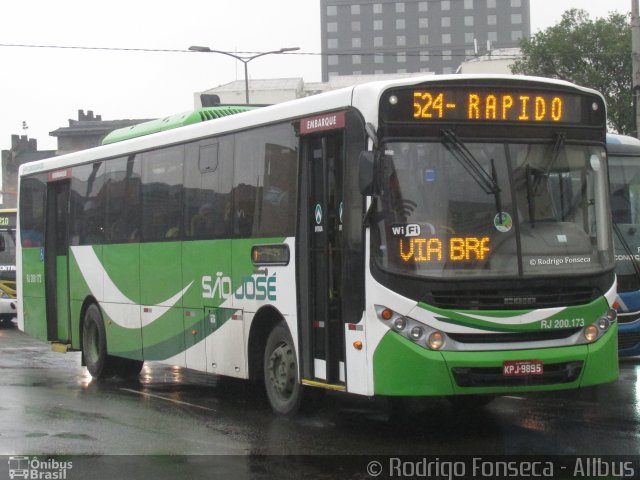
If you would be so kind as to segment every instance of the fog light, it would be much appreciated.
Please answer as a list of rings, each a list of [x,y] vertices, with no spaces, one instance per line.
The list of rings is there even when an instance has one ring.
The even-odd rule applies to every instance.
[[[616,310],[612,309],[609,309],[605,315],[607,319],[611,322],[613,322],[615,321],[617,317],[617,313]]]
[[[444,334],[438,331],[433,331],[429,336],[427,342],[428,347],[433,350],[438,350],[443,346],[444,342]]]
[[[385,308],[380,314],[382,319],[387,321],[391,319],[393,315],[393,313],[391,309]]]
[[[598,326],[600,329],[600,330],[604,331],[608,330],[609,327],[611,323],[609,319],[606,317],[601,317],[598,322]]]
[[[410,335],[412,339],[417,340],[421,338],[423,334],[423,330],[421,327],[417,326],[416,326],[412,328],[410,332]]]
[[[400,331],[404,330],[407,324],[407,319],[403,317],[399,317],[394,320],[393,324],[395,329],[399,331]]]
[[[585,338],[588,342],[592,342],[596,340],[598,336],[598,330],[596,326],[594,325],[590,325],[585,328],[583,333]]]

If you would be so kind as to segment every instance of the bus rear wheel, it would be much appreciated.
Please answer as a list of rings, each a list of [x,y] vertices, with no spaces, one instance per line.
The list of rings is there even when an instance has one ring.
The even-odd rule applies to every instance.
[[[113,375],[112,365],[114,360],[107,354],[106,333],[102,316],[99,307],[95,304],[91,304],[87,309],[84,316],[82,335],[82,349],[85,363],[89,372],[93,378],[102,379]]]
[[[281,415],[293,415],[298,411],[302,398],[302,387],[298,378],[298,367],[296,354],[292,338],[286,325],[280,323],[270,332],[266,344],[264,358],[264,378],[266,393],[270,404],[274,412]]]
[[[143,366],[143,361],[134,359],[116,357],[108,355],[106,339],[106,332],[100,309],[96,304],[91,304],[85,313],[83,325],[82,344],[84,359],[86,365],[89,372],[93,378],[101,379],[116,376],[123,378],[134,378],[138,376]]]

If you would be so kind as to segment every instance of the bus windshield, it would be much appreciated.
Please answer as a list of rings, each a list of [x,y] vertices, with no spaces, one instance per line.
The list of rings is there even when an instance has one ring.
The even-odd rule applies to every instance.
[[[374,252],[380,266],[390,272],[432,277],[455,277],[536,276],[554,274],[595,273],[612,266],[608,233],[609,222],[604,205],[597,201],[606,191],[605,153],[602,146],[569,145],[561,134],[548,143],[462,142],[452,132],[438,142],[388,142],[382,146],[380,184]]]
[[[640,200],[640,158],[634,157],[611,155],[609,159],[609,172],[610,178],[612,218],[616,229],[615,241],[617,261],[616,267],[618,275],[634,275],[635,271],[631,256],[639,254],[640,242]]]

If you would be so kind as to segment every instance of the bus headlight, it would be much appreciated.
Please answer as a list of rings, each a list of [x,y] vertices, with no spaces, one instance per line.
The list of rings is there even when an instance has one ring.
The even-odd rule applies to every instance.
[[[608,322],[613,323],[617,318],[617,313],[615,309],[611,308],[612,309],[608,309],[607,314],[606,312],[605,317],[610,321]]]
[[[423,329],[421,327],[417,326],[416,326],[411,329],[410,334],[413,340],[418,340],[422,337],[423,333]]]
[[[393,322],[394,327],[397,331],[401,331],[405,329],[407,324],[407,321],[405,317],[397,317]]]
[[[603,317],[599,319],[597,324],[601,331],[607,331],[611,324],[610,320],[606,317]]]
[[[430,349],[434,350],[438,350],[443,346],[444,342],[444,333],[437,331],[433,331],[429,336],[427,341],[427,345]]]
[[[586,327],[583,332],[585,339],[589,342],[594,342],[598,337],[598,328],[594,325],[593,324]]]

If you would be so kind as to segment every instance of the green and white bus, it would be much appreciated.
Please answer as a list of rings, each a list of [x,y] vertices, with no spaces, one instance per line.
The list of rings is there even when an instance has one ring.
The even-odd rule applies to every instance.
[[[19,193],[19,328],[61,350],[79,350],[92,377],[138,375],[143,361],[158,361],[215,374],[263,381],[272,408],[281,415],[296,412],[305,391],[315,387],[367,396],[444,396],[479,400],[513,392],[567,389],[611,382],[617,378],[615,282],[605,145],[606,110],[601,94],[563,82],[525,77],[455,75],[374,82],[176,128],[135,128],[107,145],[21,166]]]

